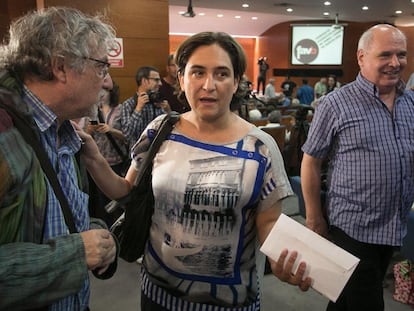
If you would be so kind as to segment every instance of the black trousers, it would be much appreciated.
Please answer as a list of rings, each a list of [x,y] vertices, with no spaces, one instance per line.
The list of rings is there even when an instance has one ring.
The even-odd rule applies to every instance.
[[[257,81],[257,94],[261,93],[260,92],[260,85],[262,88],[262,92],[263,96],[265,93],[266,81],[266,77],[262,76],[258,76]]]
[[[389,264],[391,260],[394,251],[394,247],[385,245],[379,245],[363,243],[352,238],[338,228],[332,227],[330,231],[330,237],[334,243],[361,259],[360,262],[348,282],[336,303],[330,302],[327,307],[327,311],[384,311],[383,287],[382,284]]]
[[[150,299],[142,292],[141,293],[141,311],[168,311],[168,310],[157,304]]]

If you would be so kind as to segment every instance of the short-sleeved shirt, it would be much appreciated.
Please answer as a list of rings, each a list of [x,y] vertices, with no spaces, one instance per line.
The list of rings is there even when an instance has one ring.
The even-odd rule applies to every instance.
[[[404,82],[399,83],[393,111],[391,112],[381,100],[376,86],[359,74],[356,80],[323,97],[317,107],[311,125],[307,140],[301,150],[315,158],[329,158],[328,187],[328,211],[330,224],[340,228],[353,238],[366,243],[400,246],[406,231],[406,219],[414,198],[414,93],[409,91],[404,91]]]
[[[272,207],[276,201],[292,194],[278,146],[270,139],[265,143],[261,138],[264,132],[253,126],[251,131],[244,137],[238,141],[223,145],[217,145],[191,139],[175,129],[162,145],[154,160],[152,181],[155,199],[155,210],[150,234],[150,238],[144,258],[145,271],[142,286],[145,294],[168,310],[206,310],[214,305],[224,306],[219,310],[236,310],[233,306],[238,306],[237,310],[257,310],[260,306],[259,288],[260,274],[256,265],[257,258],[261,257],[257,242],[256,214]],[[139,159],[140,154],[134,154],[134,160]]]

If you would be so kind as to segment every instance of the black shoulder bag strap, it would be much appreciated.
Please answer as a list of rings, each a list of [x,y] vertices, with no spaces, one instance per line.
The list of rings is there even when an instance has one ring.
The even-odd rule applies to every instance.
[[[56,172],[55,172],[45,151],[42,147],[37,136],[33,128],[24,117],[13,106],[0,102],[0,107],[4,108],[12,118],[15,126],[19,131],[27,143],[32,147],[36,154],[43,170],[47,177],[60,203],[66,224],[68,226],[70,233],[75,233],[77,232],[70,207],[57,178]],[[10,96],[8,93],[6,96]]]
[[[147,152],[140,167],[139,172],[134,182],[134,186],[138,185],[140,181],[144,176],[147,170],[151,168],[152,170],[152,162],[161,145],[171,131],[173,127],[178,120],[180,115],[176,111],[171,111],[163,120],[156,134],[156,135],[151,143]]]
[[[124,154],[120,147],[115,140],[111,133],[107,132],[105,133],[110,142],[113,146],[117,152],[121,157],[124,161],[128,156],[125,154]],[[106,123],[102,113],[101,109],[98,108],[98,116],[99,122],[104,123]]]

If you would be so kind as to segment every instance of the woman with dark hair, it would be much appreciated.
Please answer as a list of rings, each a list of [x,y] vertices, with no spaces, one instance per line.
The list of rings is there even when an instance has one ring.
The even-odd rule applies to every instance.
[[[340,85],[337,80],[336,76],[331,74],[332,75],[328,75],[327,82],[327,94],[335,90],[339,89]]]
[[[119,103],[119,85],[112,81],[113,87],[102,91],[100,95],[100,99],[94,117],[86,118],[85,122],[86,132],[91,135],[96,142],[100,152],[104,157],[114,172],[120,176],[124,176],[128,168],[130,163],[125,136],[123,134],[121,130],[121,124],[120,120],[121,116],[120,110],[121,106]],[[104,207],[110,200],[95,184],[93,179],[89,178],[89,192],[90,198],[89,205],[90,213],[96,217],[104,219],[110,226],[115,219],[106,213]]]
[[[117,174],[122,175],[123,163],[124,160],[128,155],[126,147],[126,140],[121,130],[120,115],[119,92],[119,87],[113,80],[113,87],[109,90],[105,90],[101,93],[100,100],[98,104],[97,116],[94,118],[90,118],[89,122],[86,122],[86,131],[93,137],[97,144],[100,151],[112,168]]]
[[[245,98],[243,78],[246,65],[245,52],[229,34],[204,31],[189,38],[177,49],[176,56],[181,98],[185,98],[192,109],[183,114],[153,160],[152,183],[155,201],[150,234],[143,260],[141,311],[158,310],[260,310],[260,292],[265,260],[264,254],[259,251],[259,242],[263,242],[281,213],[281,201],[292,193],[279,149],[272,137],[231,111],[231,104]],[[111,197],[120,197],[126,194],[139,169],[142,156],[141,143],[151,137],[164,117],[160,116],[149,124],[132,150],[133,160],[125,180],[119,182],[112,180],[102,168],[102,161],[85,136],[88,168],[97,182],[105,188]],[[278,277],[305,290],[310,287],[310,278],[304,278],[305,264],[301,263],[296,274],[292,274],[292,267],[297,255],[296,251],[287,259],[287,249],[281,255],[278,262],[271,261],[273,273]]]

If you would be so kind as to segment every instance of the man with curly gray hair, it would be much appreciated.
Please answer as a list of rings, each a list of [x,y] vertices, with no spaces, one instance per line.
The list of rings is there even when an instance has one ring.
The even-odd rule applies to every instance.
[[[116,269],[116,242],[103,222],[89,217],[88,210],[88,195],[82,191],[78,166],[74,156],[81,147],[81,142],[70,120],[85,116],[97,102],[102,89],[111,88],[107,53],[115,36],[113,28],[98,17],[87,16],[76,9],[53,7],[44,10],[31,12],[11,24],[8,43],[0,47],[0,173],[1,177],[0,184],[0,310],[68,310],[79,311],[88,310],[89,296],[88,269],[100,278],[109,278]],[[39,160],[38,153],[33,151],[30,143],[40,146],[45,152],[57,179],[56,183],[50,182],[43,168],[44,160]],[[37,139],[33,142],[28,141],[21,128],[17,128],[17,118],[29,126]],[[63,195],[55,194],[60,185]]]

